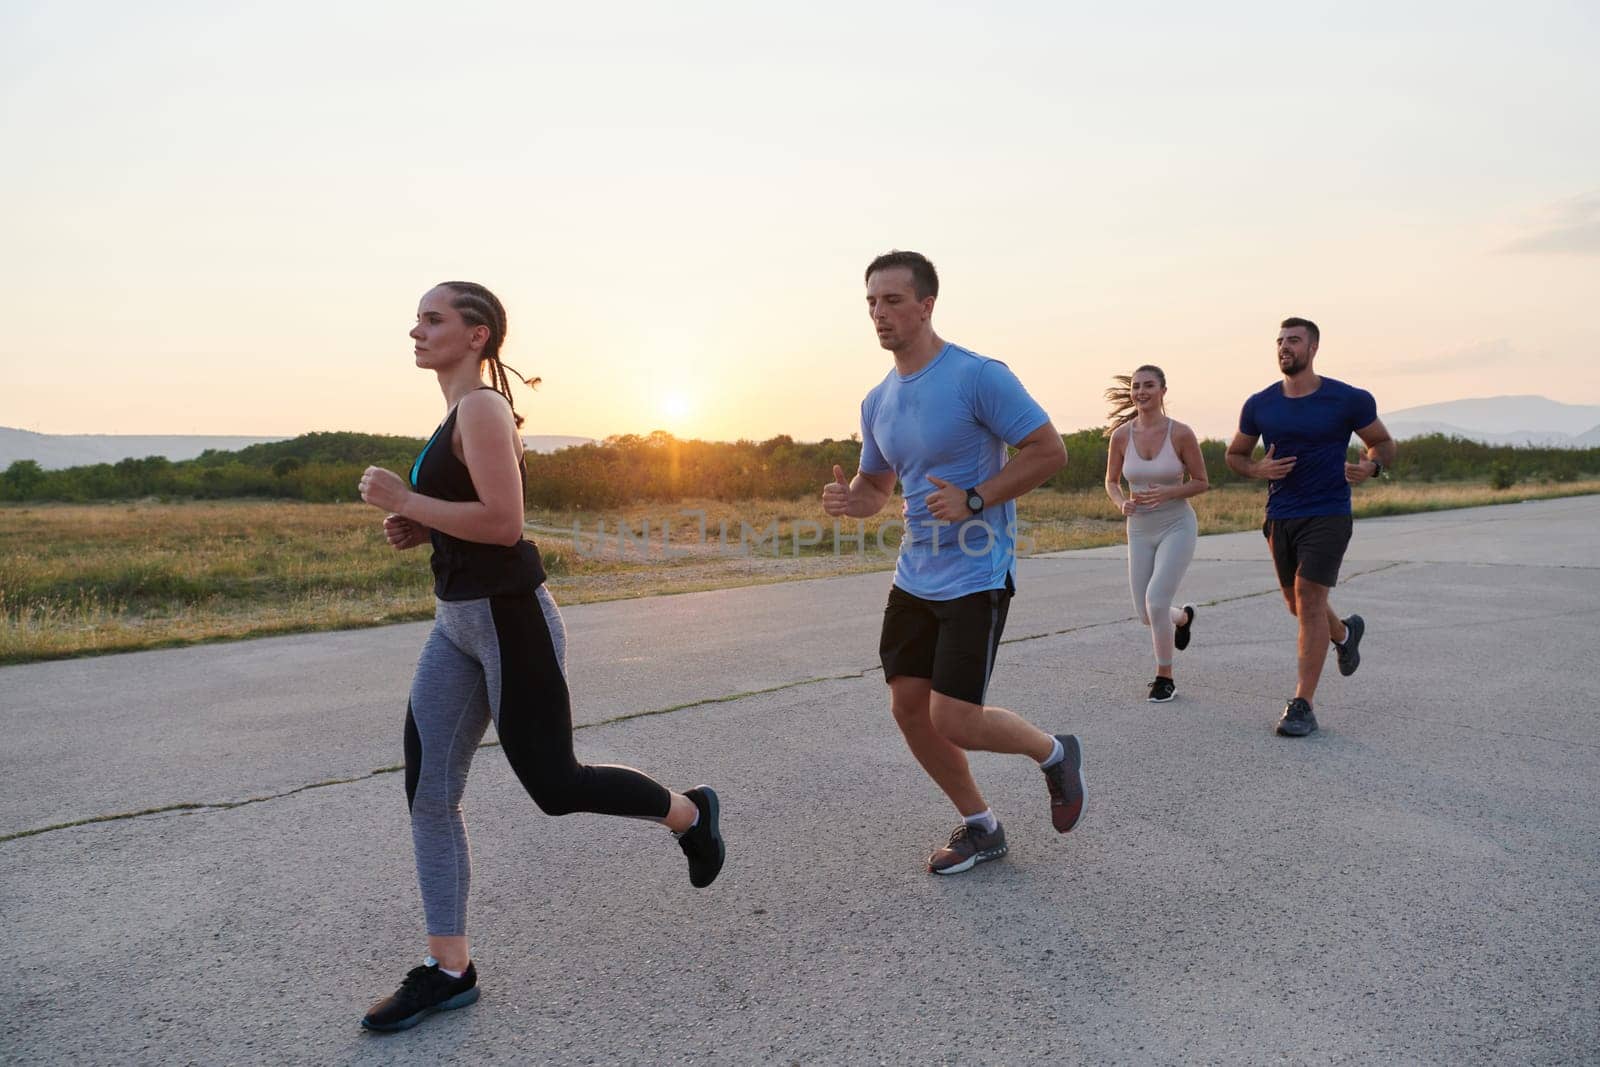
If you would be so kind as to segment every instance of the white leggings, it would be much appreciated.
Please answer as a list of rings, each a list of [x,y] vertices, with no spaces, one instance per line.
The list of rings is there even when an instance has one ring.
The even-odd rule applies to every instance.
[[[1174,627],[1186,620],[1185,612],[1173,606],[1179,585],[1194,555],[1198,534],[1196,514],[1187,501],[1178,501],[1179,507],[1166,506],[1159,511],[1136,513],[1127,519],[1129,574],[1129,585],[1136,611],[1144,625],[1151,626],[1155,657],[1158,667],[1171,667],[1174,651]],[[1152,625],[1152,620],[1161,620],[1160,624]]]

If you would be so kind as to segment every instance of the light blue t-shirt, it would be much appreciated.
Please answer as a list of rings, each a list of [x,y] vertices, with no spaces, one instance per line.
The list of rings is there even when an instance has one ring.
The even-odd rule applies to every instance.
[[[1006,365],[949,343],[926,367],[904,378],[894,369],[864,399],[861,411],[862,436],[861,471],[871,474],[895,471],[904,489],[906,529],[897,560],[895,584],[907,592],[927,600],[947,600],[1005,586],[1014,566],[1015,508],[1013,501],[988,508],[955,526],[939,524],[929,513],[924,498],[936,488],[928,479],[930,474],[963,489],[975,487],[997,473],[1006,461],[1006,444],[1014,445],[1050,420]]]

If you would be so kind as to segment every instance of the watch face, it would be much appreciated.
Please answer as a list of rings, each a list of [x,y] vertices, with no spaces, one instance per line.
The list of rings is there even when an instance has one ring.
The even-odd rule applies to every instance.
[[[975,512],[983,510],[984,505],[983,498],[976,493],[968,494],[967,501],[967,505],[970,510]]]

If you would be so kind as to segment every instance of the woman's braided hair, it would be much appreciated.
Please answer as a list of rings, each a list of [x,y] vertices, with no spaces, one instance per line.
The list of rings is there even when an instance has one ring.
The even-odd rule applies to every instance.
[[[440,286],[451,290],[454,295],[450,303],[468,326],[486,326],[491,333],[479,359],[490,363],[492,386],[511,406],[516,426],[520,428],[524,421],[521,415],[517,414],[509,385],[508,373],[532,388],[537,386],[541,379],[537,377],[527,378],[515,369],[504,364],[500,357],[500,348],[507,335],[507,315],[499,299],[487,288],[477,283],[461,281],[445,281]]]

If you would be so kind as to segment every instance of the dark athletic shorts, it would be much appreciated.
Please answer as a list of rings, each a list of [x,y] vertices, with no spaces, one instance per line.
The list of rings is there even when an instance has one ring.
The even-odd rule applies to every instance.
[[[930,678],[933,691],[969,703],[982,705],[1014,589],[1008,575],[1006,588],[980,592],[945,601],[925,600],[893,585],[886,605],[880,642],[880,657],[886,680],[899,676]]]
[[[1330,587],[1335,587],[1342,560],[1352,535],[1352,515],[1342,514],[1265,521],[1262,531],[1269,543],[1280,585],[1284,589],[1292,589],[1297,575],[1311,582]]]

